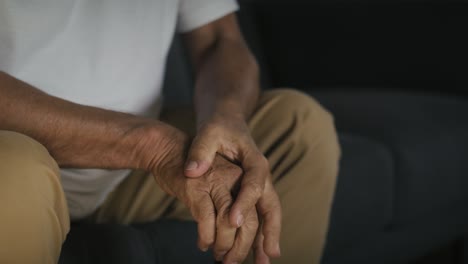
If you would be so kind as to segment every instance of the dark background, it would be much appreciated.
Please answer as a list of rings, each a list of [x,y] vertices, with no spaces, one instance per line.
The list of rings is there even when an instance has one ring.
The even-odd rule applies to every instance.
[[[358,0],[341,1],[337,0],[290,0],[286,1],[274,0],[253,1],[241,0],[241,16],[252,20],[247,24],[243,19],[245,33],[248,39],[257,41],[252,47],[259,58],[268,79],[265,85],[305,88],[317,87],[329,89],[347,89],[352,88],[367,89],[416,91],[437,94],[466,95],[468,90],[468,8],[466,1],[441,0],[437,1],[409,0],[376,0],[372,1]]]

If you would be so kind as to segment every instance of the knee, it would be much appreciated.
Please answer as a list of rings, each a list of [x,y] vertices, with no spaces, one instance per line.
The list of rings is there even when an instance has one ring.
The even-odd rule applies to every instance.
[[[19,169],[30,166],[40,165],[45,165],[58,174],[58,166],[55,161],[50,155],[44,146],[35,140],[25,135],[16,132],[0,130],[0,155],[2,163],[1,169],[5,169],[8,167],[15,167],[15,169]]]
[[[339,147],[338,138],[332,114],[321,105],[320,103],[310,96],[302,92],[292,89],[275,89],[264,93],[260,100],[263,105],[271,104],[269,108],[272,114],[270,118],[274,119],[276,124],[276,129],[285,131],[284,134],[293,137],[293,141],[302,147],[311,148],[320,148],[320,151],[326,151],[332,160],[338,160],[341,152]]]
[[[0,199],[1,207],[8,212],[11,222],[20,221],[27,219],[31,228],[36,224],[43,225],[36,227],[44,229],[45,222],[57,223],[61,223],[61,237],[64,238],[69,229],[68,218],[68,213],[66,205],[65,198],[61,184],[58,165],[49,154],[45,147],[35,140],[19,133],[7,131],[0,131]]]
[[[53,193],[62,193],[61,188],[59,168],[56,162],[49,154],[45,147],[35,140],[25,135],[19,133],[8,131],[0,131],[0,192],[4,194],[8,193],[11,195],[20,195],[41,200],[47,198],[53,201],[57,197],[48,197]]]
[[[300,122],[300,126],[304,129],[313,127],[316,132],[310,131],[306,131],[313,133],[321,133],[336,134],[334,123],[334,119],[331,113],[324,108],[320,103],[310,96],[297,90],[281,88],[265,92],[261,100],[264,103],[272,103],[275,109],[276,122]]]

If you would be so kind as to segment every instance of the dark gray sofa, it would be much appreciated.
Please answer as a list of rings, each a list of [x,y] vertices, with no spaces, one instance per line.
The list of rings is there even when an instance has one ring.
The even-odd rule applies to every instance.
[[[343,154],[327,244],[322,263],[409,263],[435,249],[456,241],[465,241],[468,230],[468,98],[468,42],[462,36],[468,26],[468,6],[465,1],[413,1],[315,0],[245,0],[241,2],[240,22],[248,41],[261,64],[263,73],[262,84],[265,89],[272,87],[294,87],[314,96],[335,115]],[[64,245],[60,263],[211,263],[211,254],[202,254],[195,248],[196,230],[194,223],[161,220],[151,223],[128,226],[75,223]],[[175,41],[169,58],[165,89],[166,101],[171,104],[186,103],[190,98],[191,77],[180,42]],[[456,263],[468,263],[468,250],[466,244],[460,246]]]

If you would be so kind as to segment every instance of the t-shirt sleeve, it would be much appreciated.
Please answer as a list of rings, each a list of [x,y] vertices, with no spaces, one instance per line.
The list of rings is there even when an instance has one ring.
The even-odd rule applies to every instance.
[[[183,33],[191,31],[197,28],[207,24],[228,14],[234,12],[238,10],[238,3],[234,0],[179,0],[179,6],[177,28],[177,32]]]

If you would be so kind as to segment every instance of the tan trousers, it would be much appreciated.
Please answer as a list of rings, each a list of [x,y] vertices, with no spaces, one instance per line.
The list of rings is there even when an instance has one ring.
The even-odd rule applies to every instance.
[[[340,152],[332,117],[316,101],[305,95],[296,91],[283,89],[264,93],[258,107],[249,123],[254,139],[270,162],[274,184],[283,205],[283,225],[281,243],[282,257],[272,263],[318,263],[325,241],[328,225],[330,209],[337,175]],[[0,222],[0,263],[53,263],[57,261],[62,244],[69,229],[69,216],[57,165],[42,145],[27,136],[12,132],[0,131]],[[148,221],[163,217],[178,219],[191,219],[189,212],[182,203],[167,195],[157,186],[152,176],[142,171],[135,171],[112,192],[104,203],[89,219],[99,223],[121,223],[125,224]],[[194,130],[194,118],[190,111],[179,109],[165,111],[161,118],[191,134]],[[253,262],[250,256],[246,263]]]

